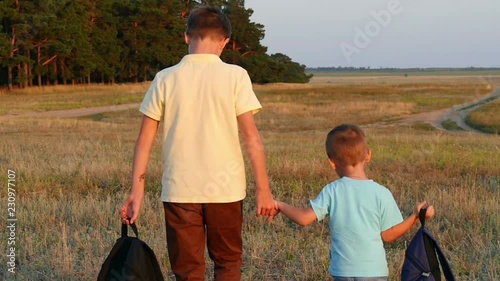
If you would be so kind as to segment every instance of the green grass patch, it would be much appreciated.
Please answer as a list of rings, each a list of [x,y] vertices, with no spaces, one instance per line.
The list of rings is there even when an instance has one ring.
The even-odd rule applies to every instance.
[[[448,119],[444,121],[440,124],[447,130],[452,131],[464,131],[464,129],[458,125],[455,121]]]

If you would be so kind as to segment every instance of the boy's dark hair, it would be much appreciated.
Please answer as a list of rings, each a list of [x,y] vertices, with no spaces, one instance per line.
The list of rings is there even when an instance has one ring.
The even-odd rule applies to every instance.
[[[223,12],[219,8],[211,6],[201,6],[191,11],[187,19],[187,28],[186,33],[189,37],[194,38],[198,37],[203,40],[206,37],[213,36],[225,38],[231,38],[231,25],[229,20]]]
[[[365,134],[363,132],[358,126],[350,124],[343,124],[334,128],[328,133],[325,144],[328,157],[339,164],[345,166],[353,166],[365,160],[368,150]]]

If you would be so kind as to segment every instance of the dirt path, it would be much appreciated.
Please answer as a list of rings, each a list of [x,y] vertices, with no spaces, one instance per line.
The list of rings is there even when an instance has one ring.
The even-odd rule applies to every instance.
[[[484,134],[483,133],[467,125],[465,119],[469,113],[477,109],[481,106],[494,101],[500,97],[500,88],[496,88],[493,92],[486,96],[480,98],[468,103],[453,106],[452,108],[410,115],[396,121],[381,122],[369,125],[371,127],[378,127],[400,125],[404,125],[409,126],[416,123],[427,123],[441,130],[454,133],[458,133],[471,132]],[[443,127],[442,122],[447,120],[454,121],[464,131],[450,131]]]
[[[465,123],[465,119],[469,113],[475,110],[485,104],[492,102],[500,97],[500,87],[488,95],[480,98],[469,103],[453,106],[452,108],[410,115],[396,121],[381,122],[368,125],[371,127],[382,127],[398,125],[404,125],[408,126],[417,123],[428,123],[439,129],[455,133],[468,132],[483,133],[472,128]],[[107,112],[124,110],[136,108],[138,109],[140,105],[138,102],[133,104],[128,104],[107,106],[84,108],[61,110],[38,112],[23,112],[19,114],[15,114],[0,116],[0,120],[21,117],[50,118],[67,118],[87,116]],[[452,120],[465,131],[449,131],[442,126],[442,121]]]
[[[7,119],[21,117],[49,118],[67,118],[87,116],[107,112],[118,111],[136,108],[137,110],[141,103],[134,103],[132,104],[127,104],[106,106],[71,109],[63,110],[45,111],[39,112],[35,111],[29,112],[23,112],[19,114],[15,114],[0,116],[0,119]]]
[[[433,120],[432,125],[437,128],[445,130],[442,125],[442,122],[448,120],[454,121],[460,127],[466,131],[472,132],[483,133],[465,124],[465,120],[469,113],[477,109],[483,105],[494,101],[500,97],[500,88],[498,88],[489,95],[478,99],[470,103],[455,106],[446,111],[438,118]]]

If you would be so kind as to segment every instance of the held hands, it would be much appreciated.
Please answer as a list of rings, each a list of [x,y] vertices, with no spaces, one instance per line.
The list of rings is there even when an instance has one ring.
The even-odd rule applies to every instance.
[[[267,216],[267,221],[269,222],[277,215],[279,211],[278,212],[277,206],[270,191],[261,190],[257,190],[255,196],[256,194],[256,202],[257,206],[256,215],[257,217],[262,216]]]
[[[428,202],[424,201],[420,203],[415,207],[413,214],[418,218],[420,210],[420,209],[425,208],[427,208],[426,215],[426,219],[430,219],[435,215],[435,211],[432,205],[427,205],[427,203]]]

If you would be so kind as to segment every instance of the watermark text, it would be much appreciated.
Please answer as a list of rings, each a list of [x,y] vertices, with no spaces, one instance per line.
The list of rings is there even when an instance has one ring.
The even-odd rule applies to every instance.
[[[11,273],[15,273],[16,269],[16,226],[17,222],[16,211],[16,171],[8,169],[7,172],[7,231],[8,235],[7,242],[7,271]]]

